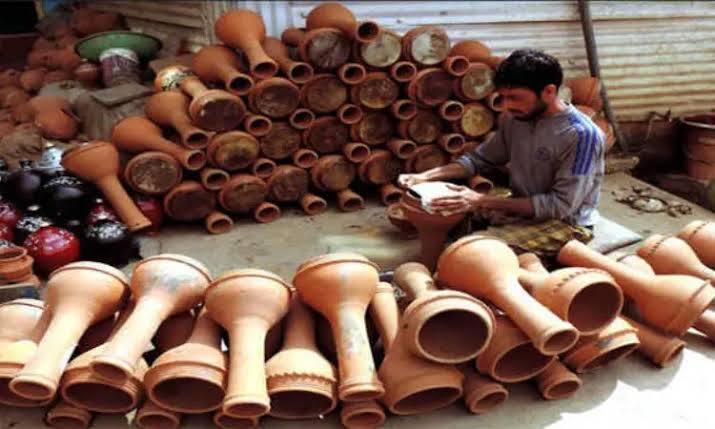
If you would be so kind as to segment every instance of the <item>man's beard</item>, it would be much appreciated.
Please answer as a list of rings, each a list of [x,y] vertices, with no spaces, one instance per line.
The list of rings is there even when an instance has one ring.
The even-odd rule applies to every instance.
[[[526,122],[532,121],[536,119],[542,115],[548,108],[548,104],[539,99],[537,100],[535,105],[530,112],[525,115],[518,116],[513,114],[512,115],[515,119]]]

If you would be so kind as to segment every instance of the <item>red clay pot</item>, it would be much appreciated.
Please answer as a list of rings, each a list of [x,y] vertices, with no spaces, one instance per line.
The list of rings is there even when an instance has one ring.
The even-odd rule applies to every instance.
[[[251,74],[259,79],[266,79],[274,76],[278,70],[278,64],[268,56],[261,46],[266,37],[266,31],[262,17],[258,14],[248,9],[234,9],[223,14],[215,21],[214,30],[217,37],[228,46],[241,50],[249,61]]]
[[[159,125],[166,127],[172,127],[179,133],[183,145],[190,149],[199,149],[204,148],[208,145],[210,137],[209,133],[196,127],[191,123],[191,119],[188,114],[189,101],[188,97],[183,94],[178,92],[167,91],[157,93],[150,97],[145,104],[145,112],[147,117]]]
[[[281,69],[290,80],[296,84],[304,84],[312,78],[314,73],[313,67],[306,62],[298,62],[291,59],[287,48],[280,39],[272,37],[266,37],[263,43],[263,47],[267,55],[277,62]]]
[[[194,57],[192,65],[194,71],[202,80],[211,82],[222,81],[226,90],[237,95],[247,95],[254,85],[254,81],[251,76],[241,71],[243,68],[241,62],[236,54],[230,48],[220,45],[209,45],[198,51]]]
[[[380,28],[376,22],[368,21],[358,23],[352,12],[346,7],[336,2],[325,2],[313,8],[306,17],[306,29],[311,30],[322,28],[336,28],[342,31],[351,38],[362,43],[366,43],[374,41],[380,35]]]

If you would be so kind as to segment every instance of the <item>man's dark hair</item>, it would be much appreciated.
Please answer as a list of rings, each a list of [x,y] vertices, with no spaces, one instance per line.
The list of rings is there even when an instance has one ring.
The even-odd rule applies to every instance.
[[[550,55],[540,51],[531,49],[516,50],[499,65],[495,74],[494,83],[497,88],[509,88],[520,87],[527,88],[539,95],[544,88],[550,84],[554,84],[558,89],[561,85],[563,81],[563,72],[561,66],[556,58]]]

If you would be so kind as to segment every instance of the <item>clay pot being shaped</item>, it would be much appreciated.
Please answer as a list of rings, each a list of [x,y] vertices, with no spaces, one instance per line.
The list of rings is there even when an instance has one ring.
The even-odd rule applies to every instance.
[[[213,136],[207,150],[208,161],[213,165],[224,170],[231,172],[249,167],[258,157],[260,153],[260,147],[256,138],[249,134],[241,131],[230,131]]]
[[[642,258],[652,267],[656,274],[679,274],[688,275],[712,281],[715,280],[715,270],[709,268],[701,262],[697,255],[685,241],[676,237],[670,237],[657,234],[646,239],[636,253]]]
[[[181,421],[181,414],[164,409],[154,403],[150,400],[147,400],[141,408],[137,411],[134,424],[141,429],[176,429],[180,427]]]
[[[677,236],[687,242],[703,263],[709,267],[715,267],[715,223],[698,220],[688,223],[682,230],[678,232]]]
[[[163,137],[160,128],[152,122],[144,117],[135,116],[123,119],[115,125],[112,131],[111,140],[119,149],[131,153],[137,153],[151,150],[163,152],[172,156],[184,166],[187,170],[194,171],[200,170],[205,165],[206,161],[204,153],[200,151],[187,149],[179,146]]]
[[[266,182],[259,178],[252,175],[244,174],[235,174],[223,188],[217,197],[222,208],[231,213],[240,214],[250,213],[266,199],[268,192],[268,188]]]
[[[554,400],[563,399],[572,396],[581,387],[582,383],[579,377],[568,369],[560,361],[555,360],[542,372],[536,376],[536,382],[539,390],[543,398],[549,400]]]
[[[130,287],[136,306],[127,320],[108,343],[102,353],[93,358],[90,365],[93,372],[109,380],[122,381],[131,377],[135,370],[136,362],[150,343],[160,324],[170,316],[191,309],[201,302],[203,295],[211,280],[209,272],[200,262],[182,255],[168,254],[161,254],[143,260],[136,264],[133,270]]]
[[[354,15],[348,8],[341,4],[334,2],[325,2],[313,8],[306,17],[306,26],[307,30],[312,30],[322,28],[336,28],[342,31],[351,38],[362,43],[366,43],[374,41],[380,34],[380,28],[376,22],[368,21],[358,23]]]
[[[134,190],[141,193],[149,195],[163,195],[180,183],[182,178],[183,171],[182,167],[175,158],[163,152],[153,151],[148,151],[135,156],[127,163],[123,175],[126,183]]]
[[[595,335],[581,338],[574,347],[562,355],[563,362],[578,373],[590,372],[625,357],[638,348],[640,344],[637,334],[637,330],[622,318],[618,317],[604,329]]]
[[[457,400],[462,394],[463,374],[452,365],[439,364],[422,359],[412,354],[405,342],[405,331],[399,329],[400,323],[399,311],[392,287],[386,283],[380,283],[370,306],[370,312],[378,327],[385,351],[385,357],[379,369],[378,374],[385,387],[385,395],[381,400],[393,414],[406,415],[425,413],[445,407]]]
[[[89,326],[108,317],[123,306],[128,293],[128,280],[121,272],[108,265],[91,262],[78,262],[68,264],[52,273],[48,281],[45,300],[47,307],[52,309],[52,316],[49,325],[37,347],[37,351],[10,383],[10,390],[26,399],[41,400],[52,398],[57,390],[60,378],[79,339]]]
[[[254,80],[250,75],[242,72],[243,67],[239,58],[230,48],[220,45],[210,45],[202,48],[194,56],[192,64],[192,70],[204,81],[211,82],[222,81],[226,90],[232,93],[240,96],[247,95],[254,85]]]
[[[234,417],[259,417],[270,411],[270,401],[267,390],[264,350],[266,334],[287,312],[292,292],[292,288],[279,277],[270,272],[254,269],[240,269],[224,273],[214,281],[206,292],[205,305],[211,318],[228,330],[230,342],[230,367],[226,394],[222,407],[222,413]]]
[[[406,293],[411,302],[404,311],[400,327],[400,334],[404,337],[403,344],[416,356],[439,363],[460,363],[473,359],[487,346],[493,334],[494,317],[491,311],[485,304],[473,297],[462,292],[445,290],[437,290],[429,270],[423,265],[418,263],[405,263],[395,269],[394,278],[395,284]]]
[[[202,413],[215,410],[220,406],[225,394],[225,378],[227,370],[227,358],[221,350],[221,335],[220,328],[208,315],[205,309],[198,316],[192,333],[188,340],[182,345],[164,352],[152,365],[144,377],[144,381],[148,396],[154,403],[167,410],[183,413]]]
[[[664,334],[649,326],[627,317],[621,316],[625,321],[631,325],[637,330],[637,334],[640,344],[637,351],[648,359],[654,364],[660,367],[666,367],[673,363],[685,347],[686,343],[677,337]]]
[[[578,332],[570,323],[563,321],[527,293],[518,281],[519,271],[519,262],[517,257],[507,244],[497,239],[477,235],[462,238],[453,243],[443,252],[438,263],[438,279],[440,284],[453,289],[460,290],[490,301],[503,310],[532,341],[535,348],[541,353],[551,356],[565,351],[572,347],[578,339]]]
[[[313,258],[303,263],[297,270],[293,283],[303,301],[324,316],[331,324],[337,350],[340,381],[338,391],[340,400],[348,402],[379,398],[386,392],[376,373],[365,323],[365,313],[369,304],[376,292],[379,281],[377,267],[366,258],[358,254],[344,253],[336,253]]]
[[[152,222],[145,217],[123,188],[117,177],[119,169],[119,154],[115,146],[107,142],[95,141],[88,144],[81,145],[64,153],[62,160],[62,166],[68,171],[86,181],[94,183],[102,192],[107,200],[117,212],[121,219],[131,231],[137,231],[150,226]]]
[[[189,98],[181,92],[165,91],[152,95],[146,102],[144,110],[148,118],[157,124],[166,127],[172,127],[179,133],[183,145],[190,149],[200,149],[207,146],[210,138],[209,133],[198,128],[193,125],[188,114]]]
[[[403,53],[404,57],[408,60],[424,66],[433,66],[442,62],[448,56],[450,42],[447,34],[443,29],[435,26],[421,26],[412,29],[405,34],[402,39]],[[459,55],[456,52],[452,55]]]
[[[340,414],[340,421],[342,425],[349,429],[363,429],[376,428],[382,425],[386,419],[385,413],[381,405],[375,400],[364,400],[366,401],[348,402],[343,402]]]
[[[259,14],[247,9],[234,9],[223,14],[215,21],[214,30],[215,34],[224,44],[242,51],[250,64],[251,75],[259,79],[266,79],[274,76],[278,70],[278,64],[266,54],[261,45],[266,37],[266,29],[262,18]]]
[[[266,37],[263,43],[263,47],[267,55],[277,62],[280,68],[291,81],[296,84],[304,84],[312,78],[314,73],[313,67],[309,64],[305,62],[294,61],[290,56],[287,48],[280,39],[272,37]]]
[[[285,78],[277,77],[262,80],[255,85],[249,93],[249,105],[252,111],[275,119],[280,118],[285,118],[297,108],[300,101],[300,88]]]
[[[623,294],[620,288],[609,274],[599,270],[579,268],[565,268],[548,273],[534,253],[527,253],[519,256],[519,262],[523,269],[519,273],[519,282],[534,298],[562,319],[568,321],[578,330],[581,335],[593,335],[608,326],[620,313],[623,306]]]
[[[491,410],[506,401],[509,396],[507,389],[502,385],[480,374],[469,364],[461,364],[456,367],[464,374],[464,382],[463,386],[464,396],[464,402],[469,411],[474,414],[483,414]]]
[[[581,242],[573,240],[563,246],[557,258],[560,263],[567,265],[602,269],[613,276],[626,295],[634,301],[644,321],[666,333],[681,336],[689,327],[693,325],[715,298],[715,288],[710,287],[710,282],[687,275],[651,275],[641,272],[611,259],[589,248]]]
[[[315,340],[315,324],[310,311],[297,296],[292,299],[286,321],[286,330],[282,350],[271,358],[266,364],[266,377],[271,406],[270,416],[287,419],[307,419],[329,414],[336,405],[337,374],[335,368],[318,350]]]

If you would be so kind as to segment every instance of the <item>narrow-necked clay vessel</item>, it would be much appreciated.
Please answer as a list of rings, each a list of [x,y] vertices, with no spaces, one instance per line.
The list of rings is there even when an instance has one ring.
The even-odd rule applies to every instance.
[[[206,158],[203,152],[196,150],[191,150],[180,146],[163,137],[160,128],[149,120],[143,117],[137,116],[126,118],[117,123],[112,130],[111,140],[121,150],[132,153],[136,153],[151,150],[163,152],[172,156],[184,166],[187,170],[194,171],[200,170],[206,164]]]
[[[578,376],[572,372],[558,360],[555,360],[542,372],[536,376],[536,382],[539,390],[544,399],[551,400],[563,399],[574,395],[581,386],[582,382]]]
[[[208,160],[212,165],[230,172],[249,167],[258,157],[260,152],[260,147],[258,141],[250,134],[240,131],[230,131],[213,136],[207,150],[207,156]]]
[[[336,2],[325,2],[313,8],[306,17],[306,29],[311,30],[322,28],[337,28],[353,39],[362,43],[366,43],[374,41],[380,35],[380,28],[377,23],[371,21],[357,22],[355,17],[351,11],[343,5]]]
[[[370,306],[370,311],[380,333],[385,351],[385,357],[379,369],[378,374],[385,387],[385,395],[381,400],[392,413],[400,415],[408,415],[424,413],[442,408],[456,401],[462,394],[463,375],[452,365],[438,364],[421,358],[411,353],[405,341],[405,330],[401,330],[399,311],[392,287],[386,283],[380,283]]]
[[[468,183],[469,187],[477,192],[484,194],[488,194],[494,187],[494,183],[490,180],[480,175],[476,175],[470,179]]]
[[[222,208],[231,213],[243,214],[251,212],[266,199],[268,192],[268,188],[266,182],[256,176],[245,174],[235,174],[219,193],[218,200]]]
[[[396,119],[401,120],[407,121],[413,118],[417,114],[418,110],[417,105],[413,100],[407,99],[398,99],[390,106],[390,110],[392,114]]]
[[[267,385],[271,403],[270,416],[287,419],[307,419],[329,414],[336,406],[337,372],[333,366],[319,351],[315,342],[315,326],[312,313],[296,295],[292,300],[286,320],[286,331],[282,350],[271,358],[266,364]]]
[[[385,413],[381,405],[375,400],[363,400],[365,401],[347,402],[343,402],[340,414],[340,420],[342,425],[349,429],[370,429],[382,426],[386,419]]]
[[[274,77],[262,80],[255,85],[248,94],[248,99],[251,110],[257,113],[262,114],[274,119],[287,117],[297,108],[300,101],[300,90],[297,85],[287,79],[279,77]]]
[[[292,159],[294,164],[299,167],[305,169],[309,169],[313,167],[318,163],[319,157],[317,152],[313,150],[305,148],[301,148],[292,154]]]
[[[148,151],[135,156],[127,162],[123,174],[125,181],[132,189],[143,194],[150,195],[163,195],[180,183],[183,175],[183,168],[175,158],[170,155],[163,152],[155,151]]]
[[[448,100],[438,105],[438,111],[441,118],[447,121],[454,121],[459,120],[462,116],[464,112],[464,106],[461,102],[454,100]]]
[[[60,378],[79,339],[90,325],[108,317],[124,305],[128,292],[128,280],[119,270],[105,264],[90,262],[78,262],[69,264],[51,273],[47,286],[46,305],[52,309],[52,317],[34,355],[10,383],[10,388],[14,393],[29,399],[40,400],[52,398],[57,390]]]
[[[349,212],[361,210],[365,208],[365,202],[363,197],[347,187],[346,189],[339,191],[336,195],[338,201],[338,205],[339,209],[345,212]]]
[[[399,203],[403,197],[404,191],[400,188],[391,183],[389,183],[380,187],[380,198],[383,205],[388,206],[392,204]]]
[[[187,222],[197,221],[203,219],[207,216],[214,210],[216,203],[216,199],[214,193],[206,189],[201,183],[189,180],[185,180],[174,188],[164,196],[163,203],[163,207],[165,214],[175,220]]]
[[[463,292],[444,290],[438,290],[429,271],[424,265],[417,263],[405,263],[396,268],[393,281],[408,295],[410,303],[403,313],[400,329],[404,344],[414,354],[425,359],[441,363],[460,363],[473,359],[487,346],[493,334],[494,317],[491,311],[484,303]]]
[[[227,391],[222,407],[222,412],[233,417],[258,417],[270,412],[270,400],[267,391],[264,350],[266,334],[287,312],[292,291],[291,287],[275,274],[266,271],[254,269],[240,269],[224,273],[212,283],[206,293],[205,304],[211,318],[228,330],[230,341],[230,366]]]
[[[356,85],[362,83],[365,79],[367,75],[367,70],[362,64],[350,62],[343,65],[337,70],[337,75],[345,84],[350,85]]]
[[[243,123],[243,126],[246,132],[250,134],[255,137],[260,137],[264,136],[270,132],[272,128],[272,123],[271,119],[264,115],[260,115],[252,113],[250,113],[245,116]]]
[[[136,306],[125,323],[107,344],[102,353],[92,359],[91,364],[92,371],[105,378],[118,381],[128,379],[134,372],[136,362],[150,343],[160,324],[171,315],[186,311],[200,303],[204,293],[211,280],[209,272],[199,261],[185,256],[172,254],[160,254],[143,260],[134,266],[130,285]]]
[[[217,37],[228,46],[241,50],[249,61],[251,74],[260,79],[266,79],[275,75],[278,70],[278,64],[266,54],[262,46],[266,36],[266,30],[262,17],[257,13],[247,9],[234,9],[223,14],[215,21],[214,30]]]
[[[503,385],[492,380],[487,377],[480,374],[474,369],[473,365],[467,364],[461,364],[456,367],[464,374],[464,382],[463,386],[464,396],[464,403],[470,412],[477,415],[486,413],[506,401],[509,396],[509,392]]]
[[[418,72],[417,66],[413,62],[409,61],[399,61],[390,66],[390,74],[393,79],[394,80],[400,83],[407,83],[414,79]]]
[[[696,253],[703,263],[710,267],[715,267],[715,223],[698,220],[689,223],[678,233],[678,237],[686,241]]]
[[[439,137],[438,143],[441,148],[446,152],[453,155],[457,155],[463,153],[466,145],[466,141],[463,135],[458,133],[446,133]]]
[[[232,218],[224,213],[217,210],[215,210],[208,215],[205,219],[205,226],[208,232],[214,234],[221,234],[229,232],[233,227],[234,223]]]
[[[560,319],[526,292],[518,282],[519,270],[519,261],[513,251],[503,241],[493,238],[476,235],[459,239],[447,248],[441,256],[438,263],[438,279],[441,284],[453,289],[461,290],[476,296],[486,298],[506,313],[533,342],[536,349],[547,355],[555,355],[571,348],[578,339],[578,332],[571,324]]]
[[[522,330],[504,314],[497,314],[493,339],[484,351],[476,358],[476,367],[480,373],[488,375],[499,382],[512,383],[528,380],[547,368],[554,360],[556,356],[546,356],[540,352]]]
[[[276,170],[277,166],[276,162],[268,158],[263,157],[259,158],[252,164],[250,169],[252,174],[258,178],[262,179],[266,179],[272,176]]]
[[[188,97],[182,93],[173,91],[163,91],[152,95],[146,102],[144,110],[148,118],[161,126],[172,127],[179,133],[183,145],[191,149],[201,149],[208,145],[210,136],[207,132],[196,127],[191,123],[191,119],[188,115],[188,109],[190,101]]]
[[[519,256],[519,262],[522,269],[519,273],[519,282],[533,297],[562,319],[568,321],[578,330],[581,335],[592,335],[608,326],[620,313],[623,306],[623,293],[612,277],[603,271],[583,268],[565,268],[548,273],[534,253],[526,253]]]
[[[0,303],[0,348],[10,343],[27,338],[33,331],[43,311],[44,306],[42,301],[33,299],[26,299],[20,298],[8,302]]]
[[[471,63],[483,62],[492,55],[491,50],[484,44],[476,40],[464,40],[457,43],[450,49],[449,54],[451,56],[460,55],[466,57]]]
[[[90,426],[93,416],[90,412],[81,408],[72,405],[64,401],[60,401],[50,409],[49,409],[45,417],[45,420],[48,425],[55,428],[72,429],[82,429],[87,428]]]
[[[202,185],[208,190],[213,191],[220,191],[230,178],[230,175],[226,171],[216,168],[208,167],[201,170],[200,175]]]
[[[346,144],[343,148],[343,153],[348,160],[354,163],[360,163],[366,160],[369,156],[371,152],[370,147],[362,143],[356,142]]]
[[[403,54],[406,59],[424,66],[433,66],[443,61],[448,56],[450,42],[447,34],[442,28],[434,26],[421,26],[412,29],[405,34],[402,39],[403,49]]]
[[[398,158],[403,159],[407,159],[411,158],[414,154],[417,148],[417,144],[410,140],[400,139],[396,139],[392,138],[387,144],[388,149]]]
[[[680,355],[686,344],[686,343],[679,338],[674,336],[664,334],[650,327],[631,318],[620,316],[637,330],[637,334],[640,345],[637,351],[648,359],[654,364],[660,367],[665,367],[673,363],[676,358]]]
[[[164,409],[154,403],[150,400],[147,400],[141,408],[137,411],[134,423],[141,429],[177,429],[181,423],[181,414]]]
[[[192,69],[202,80],[210,82],[223,81],[226,90],[237,95],[247,95],[254,85],[254,80],[250,75],[242,72],[242,64],[235,52],[226,46],[218,45],[210,45],[204,47],[195,54],[192,64]]]
[[[167,410],[183,413],[201,413],[215,410],[220,406],[225,394],[225,378],[227,370],[227,358],[221,350],[221,335],[220,328],[208,315],[205,309],[198,316],[192,333],[188,340],[182,345],[164,352],[152,365],[144,377],[144,381],[148,396],[154,403]]]
[[[687,242],[677,237],[670,237],[656,234],[646,239],[636,253],[642,258],[652,267],[656,274],[679,274],[688,275],[712,281],[715,280],[715,270],[711,269],[701,262],[697,255],[687,243]]]
[[[467,71],[470,64],[469,59],[464,56],[460,55],[450,55],[442,62],[442,67],[451,75],[457,77],[463,76]]]
[[[715,298],[715,288],[710,287],[710,282],[687,275],[650,275],[631,268],[595,251],[578,241],[572,240],[562,247],[557,260],[566,265],[597,268],[607,271],[613,276],[625,294],[635,302],[639,313],[647,323],[667,333],[680,336],[696,321]]]
[[[312,216],[320,214],[327,210],[327,201],[321,197],[317,195],[311,193],[307,193],[301,198],[300,203],[301,207],[307,215]]]
[[[637,330],[622,318],[618,317],[598,334],[580,338],[574,347],[562,355],[563,362],[578,373],[589,372],[625,357],[638,348],[640,344],[637,334]]]
[[[253,217],[256,222],[263,223],[268,223],[272,222],[276,220],[281,217],[282,212],[279,206],[275,204],[268,202],[263,202],[256,207],[253,213]]]
[[[338,117],[341,122],[347,125],[352,125],[360,122],[364,118],[364,113],[362,109],[358,106],[350,103],[346,103],[338,109],[337,114]]]
[[[379,398],[384,394],[385,390],[377,375],[375,368],[365,323],[365,313],[369,304],[376,292],[379,281],[377,267],[362,255],[349,253],[336,253],[313,258],[303,263],[297,270],[293,283],[303,301],[321,314],[330,322],[336,345],[340,378],[339,391],[339,399],[348,402]]]
[[[280,39],[272,37],[266,37],[263,43],[263,47],[267,55],[277,62],[281,69],[290,80],[297,84],[304,84],[313,77],[314,71],[312,66],[305,62],[299,62],[291,59],[287,48]]]

